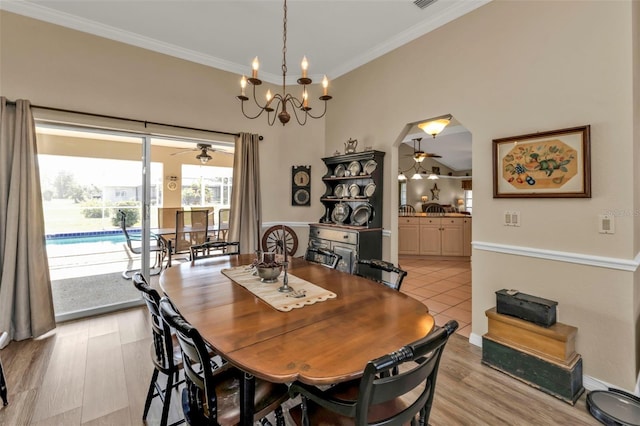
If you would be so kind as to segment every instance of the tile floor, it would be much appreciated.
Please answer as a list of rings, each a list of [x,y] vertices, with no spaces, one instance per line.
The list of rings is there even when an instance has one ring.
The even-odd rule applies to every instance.
[[[401,256],[399,260],[400,267],[408,272],[403,282],[401,291],[421,301],[428,307],[430,312],[434,317],[437,325],[442,325],[451,319],[457,320],[459,324],[457,333],[467,338],[471,332],[471,261],[466,261],[429,259],[419,256]]]

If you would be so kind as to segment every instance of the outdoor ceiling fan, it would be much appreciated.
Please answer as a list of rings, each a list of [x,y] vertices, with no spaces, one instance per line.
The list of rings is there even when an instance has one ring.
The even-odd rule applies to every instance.
[[[233,154],[233,152],[222,150],[224,149],[214,148],[209,144],[199,143],[196,148],[193,148],[184,150],[170,154],[171,156],[176,155],[183,154],[188,152],[201,151],[196,157],[202,164],[206,164],[212,157],[207,153],[212,152],[219,152],[225,154]]]
[[[421,162],[426,158],[443,158],[440,155],[432,153],[428,153],[421,150],[420,143],[422,139],[423,138],[416,138],[411,140],[413,140],[414,150],[414,154],[413,152],[412,156],[415,161],[416,162],[420,163]],[[416,150],[416,141],[417,143],[418,148]]]

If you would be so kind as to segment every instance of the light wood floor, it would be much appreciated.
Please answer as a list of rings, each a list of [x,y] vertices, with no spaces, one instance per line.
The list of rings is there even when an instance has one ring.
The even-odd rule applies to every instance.
[[[7,377],[10,405],[0,409],[0,425],[50,425],[54,426],[95,425],[139,425],[152,369],[149,353],[150,333],[145,308],[134,308],[125,311],[62,324],[54,331],[39,339],[11,343],[0,353]],[[586,410],[584,395],[574,407],[481,364],[481,351],[459,335],[453,335],[446,348],[441,364],[434,404],[430,420],[430,425],[598,425]],[[159,424],[160,405],[157,401],[152,404],[148,425]],[[174,393],[170,421],[178,420],[180,413],[178,393]]]

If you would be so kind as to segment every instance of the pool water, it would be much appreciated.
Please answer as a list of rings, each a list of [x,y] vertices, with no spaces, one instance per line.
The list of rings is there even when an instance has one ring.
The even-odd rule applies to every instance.
[[[61,237],[49,237],[45,240],[47,245],[66,245],[75,244],[98,243],[108,243],[119,244],[127,242],[124,235],[120,233],[121,234],[113,234],[89,236]]]

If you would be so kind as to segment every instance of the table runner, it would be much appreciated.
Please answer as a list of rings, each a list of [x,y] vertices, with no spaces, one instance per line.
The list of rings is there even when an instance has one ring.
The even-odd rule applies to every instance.
[[[253,275],[254,270],[249,266],[239,266],[222,270],[223,274],[245,288],[277,310],[285,312],[290,311],[295,308],[299,308],[329,299],[336,298],[336,294],[288,273],[288,284],[296,291],[292,293],[282,293],[277,290],[282,285],[283,273],[280,274],[277,281],[273,283],[263,283],[258,275]],[[292,296],[304,293],[304,297],[294,297]]]

